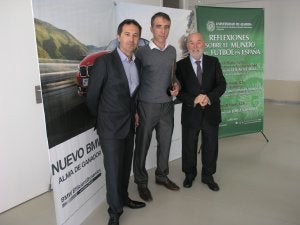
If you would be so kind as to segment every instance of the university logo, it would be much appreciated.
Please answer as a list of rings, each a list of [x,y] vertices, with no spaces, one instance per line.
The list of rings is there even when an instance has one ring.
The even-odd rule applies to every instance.
[[[207,22],[206,26],[208,31],[211,32],[215,30],[215,22],[213,21],[207,21]]]

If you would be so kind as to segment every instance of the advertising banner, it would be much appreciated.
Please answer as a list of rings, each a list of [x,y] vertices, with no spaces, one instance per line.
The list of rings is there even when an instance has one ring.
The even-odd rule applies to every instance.
[[[43,101],[49,147],[50,164],[52,175],[51,184],[53,188],[57,225],[80,225],[90,213],[105,200],[105,173],[103,163],[103,157],[99,143],[98,136],[94,130],[95,119],[90,116],[85,101],[85,97],[79,90],[85,80],[81,76],[88,77],[91,64],[80,64],[84,57],[92,53],[106,52],[107,45],[114,38],[115,28],[111,23],[103,23],[103,21],[114,21],[114,5],[112,1],[98,0],[33,0],[32,2],[41,81]],[[84,62],[91,63],[91,58]]]
[[[94,209],[97,206],[105,199],[105,194],[106,190],[105,185],[105,172],[103,164],[103,158],[98,136],[93,128],[54,147],[50,151],[52,179],[52,184],[54,191],[54,196],[57,221],[57,224],[67,224],[72,225],[77,224],[81,224],[80,220],[84,220]]]
[[[221,100],[222,118],[222,122],[220,126],[220,137],[224,137],[257,132],[262,132],[263,128],[264,104],[263,76],[264,68],[264,10],[260,8],[233,8],[215,7],[199,6],[196,9],[198,31],[203,34],[206,44],[205,53],[219,58],[227,83],[227,89]]]

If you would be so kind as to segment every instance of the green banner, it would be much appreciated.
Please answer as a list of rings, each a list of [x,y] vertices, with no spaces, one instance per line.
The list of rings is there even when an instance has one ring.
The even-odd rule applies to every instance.
[[[206,46],[205,53],[219,58],[227,83],[227,90],[221,99],[222,117],[222,122],[220,126],[220,137],[224,137],[263,131],[264,100],[263,87],[264,53],[264,10],[260,8],[234,8],[214,7],[198,6],[196,9],[198,31],[203,34],[206,42]]]

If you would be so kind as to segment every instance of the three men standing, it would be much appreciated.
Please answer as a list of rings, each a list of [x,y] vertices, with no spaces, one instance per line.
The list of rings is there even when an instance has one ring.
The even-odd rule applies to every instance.
[[[213,175],[216,171],[216,164],[218,152],[218,130],[221,120],[220,99],[226,88],[226,82],[217,58],[209,56],[203,54],[205,45],[202,35],[198,33],[193,33],[188,36],[187,46],[190,55],[176,63],[176,49],[167,43],[171,22],[170,18],[166,13],[158,12],[151,19],[151,30],[153,38],[148,45],[139,48],[135,54],[142,28],[135,20],[125,19],[118,27],[119,47],[112,52],[97,59],[94,64],[90,81],[86,100],[90,112],[97,117],[97,129],[104,158],[104,165],[106,173],[107,201],[109,207],[108,212],[110,216],[108,225],[118,225],[124,206],[131,208],[143,208],[146,203],[131,200],[128,195],[128,187],[133,153],[135,128],[137,125],[135,148],[133,164],[134,180],[138,187],[138,191],[141,198],[146,201],[152,201],[152,195],[148,187],[148,175],[145,165],[147,155],[150,145],[153,130],[155,129],[157,142],[157,167],[155,173],[156,184],[162,185],[171,190],[179,190],[178,186],[168,178],[169,170],[169,156],[174,125],[174,104],[171,96],[175,96],[183,102],[181,119],[182,125],[182,169],[186,176],[183,185],[190,188],[197,174],[197,147],[199,131],[202,131],[202,182],[215,191],[219,191],[219,185],[213,180]],[[174,76],[175,68],[180,87]]]

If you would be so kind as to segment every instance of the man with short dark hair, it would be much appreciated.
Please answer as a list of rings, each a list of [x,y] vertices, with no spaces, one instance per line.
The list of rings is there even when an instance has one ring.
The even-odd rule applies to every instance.
[[[167,43],[167,39],[170,29],[171,21],[169,16],[162,12],[157,12],[151,19],[151,30],[153,38],[148,45],[139,48],[136,54],[141,61],[143,66],[141,78],[141,85],[138,98],[138,107],[139,125],[137,128],[136,142],[133,167],[134,175],[134,180],[138,187],[138,191],[141,198],[146,201],[152,201],[152,196],[148,186],[148,174],[145,166],[146,158],[150,144],[153,130],[155,129],[157,142],[157,167],[155,173],[156,184],[162,185],[171,190],[179,190],[179,187],[167,177],[169,170],[168,166],[171,141],[174,125],[174,104],[172,100],[172,96],[177,96],[179,89],[179,85],[172,80],[176,59],[176,49]]]
[[[141,66],[140,61],[135,57],[134,52],[137,47],[141,34],[141,26],[134,20],[124,20],[118,27],[118,32],[119,47],[110,53],[98,58],[95,62],[90,79],[89,84],[86,101],[90,112],[97,117],[97,129],[104,158],[104,166],[106,173],[107,202],[109,206],[108,212],[110,216],[109,225],[119,225],[119,218],[123,211],[124,206],[131,208],[141,208],[145,206],[145,203],[131,200],[128,195],[128,188],[133,154],[136,104],[136,98],[139,85],[139,78]]]

